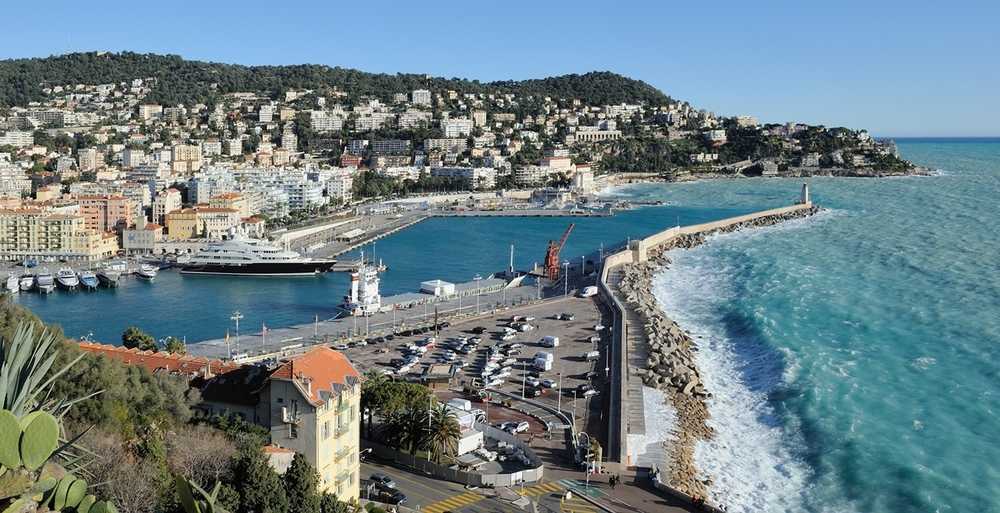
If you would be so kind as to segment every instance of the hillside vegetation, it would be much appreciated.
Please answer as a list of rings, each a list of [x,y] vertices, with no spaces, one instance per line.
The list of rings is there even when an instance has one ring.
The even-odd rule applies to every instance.
[[[462,93],[509,93],[581,100],[592,105],[644,102],[655,105],[668,103],[671,99],[651,85],[610,72],[594,72],[520,81],[483,82],[457,78],[444,78],[415,74],[380,74],[324,65],[248,66],[187,60],[175,55],[140,54],[131,52],[113,53],[86,52],[40,58],[0,60],[0,106],[21,106],[44,99],[43,87],[58,85],[116,83],[140,77],[157,79],[157,83],[148,101],[167,105],[210,102],[220,94],[235,92],[262,92],[275,97],[290,89],[322,89],[335,88],[359,96],[365,95],[389,100],[394,93],[407,93],[415,89],[452,90]]]

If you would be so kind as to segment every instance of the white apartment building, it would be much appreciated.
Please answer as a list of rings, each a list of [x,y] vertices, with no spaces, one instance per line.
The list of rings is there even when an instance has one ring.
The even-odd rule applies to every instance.
[[[309,115],[310,119],[311,128],[318,132],[324,132],[339,131],[343,129],[344,117],[321,110],[312,110]]]
[[[430,90],[414,90],[411,94],[411,100],[413,104],[419,105],[430,106],[432,103],[432,96]]]
[[[0,135],[0,146],[10,145],[16,148],[31,147],[34,143],[33,131],[26,131],[10,130]]]
[[[98,166],[98,153],[96,149],[92,148],[83,148],[78,151],[77,162],[79,171],[83,172],[87,172],[96,170]]]
[[[157,195],[153,201],[153,222],[165,227],[165,218],[168,213],[182,209],[182,200],[180,192],[177,189],[169,188]]]
[[[471,134],[473,127],[473,123],[471,119],[467,118],[454,118],[441,121],[441,127],[446,138],[465,137],[469,136]]]
[[[430,170],[431,176],[458,179],[463,180],[466,186],[470,189],[491,189],[495,188],[496,173],[495,169],[483,167],[474,168],[470,167],[435,167]]]

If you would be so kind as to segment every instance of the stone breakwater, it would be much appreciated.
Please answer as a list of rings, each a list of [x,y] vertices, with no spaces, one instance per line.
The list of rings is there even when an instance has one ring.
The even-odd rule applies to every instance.
[[[675,249],[689,249],[703,244],[710,235],[772,225],[793,219],[811,216],[819,211],[819,206],[796,211],[761,217],[701,232],[678,235],[648,250],[646,262],[624,265],[619,290],[628,304],[643,320],[648,355],[645,368],[631,370],[648,386],[660,389],[676,411],[677,421],[676,441],[666,446],[668,458],[664,481],[676,490],[695,497],[707,497],[711,480],[700,475],[694,463],[694,450],[698,441],[712,439],[714,432],[707,422],[710,416],[706,400],[712,393],[705,388],[694,358],[696,344],[689,334],[664,314],[652,292],[652,279],[659,270],[671,264],[666,252]]]

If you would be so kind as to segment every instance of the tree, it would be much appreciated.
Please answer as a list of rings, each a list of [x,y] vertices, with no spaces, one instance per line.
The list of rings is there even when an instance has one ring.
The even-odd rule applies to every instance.
[[[165,338],[164,349],[167,353],[183,355],[186,354],[186,346],[184,342],[176,337],[172,336]]]
[[[288,513],[288,500],[281,478],[269,464],[265,455],[259,447],[242,449],[234,462],[230,484],[240,491],[240,497],[238,507],[233,513]]]
[[[338,500],[335,494],[325,493],[321,496],[320,503],[320,509],[321,513],[349,513],[349,504]]]
[[[289,511],[296,513],[320,513],[321,501],[317,490],[319,477],[315,469],[300,453],[295,453],[291,464],[284,475],[285,492],[288,500]]]
[[[130,349],[137,348],[142,351],[157,351],[158,347],[154,338],[137,327],[131,326],[125,329],[122,334],[122,342],[125,347]]]
[[[461,435],[461,429],[456,416],[445,404],[438,404],[430,410],[431,417],[429,431],[426,437],[426,442],[431,460],[440,464],[454,457],[457,453],[458,441]]]

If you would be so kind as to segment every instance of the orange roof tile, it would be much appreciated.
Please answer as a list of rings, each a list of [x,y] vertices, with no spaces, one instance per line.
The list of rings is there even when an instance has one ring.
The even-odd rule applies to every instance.
[[[140,366],[145,368],[151,372],[164,371],[192,376],[202,376],[208,372],[215,374],[227,372],[240,368],[239,364],[201,357],[146,351],[90,342],[78,342],[80,349],[89,353],[100,354],[127,364]]]
[[[326,400],[322,397],[320,392],[325,392],[335,395],[345,386],[352,386],[360,381],[360,374],[345,355],[327,347],[320,346],[312,349],[306,353],[292,358],[280,365],[271,375],[271,379],[279,379],[300,383],[305,380],[309,382],[309,401],[315,404],[319,404]]]

